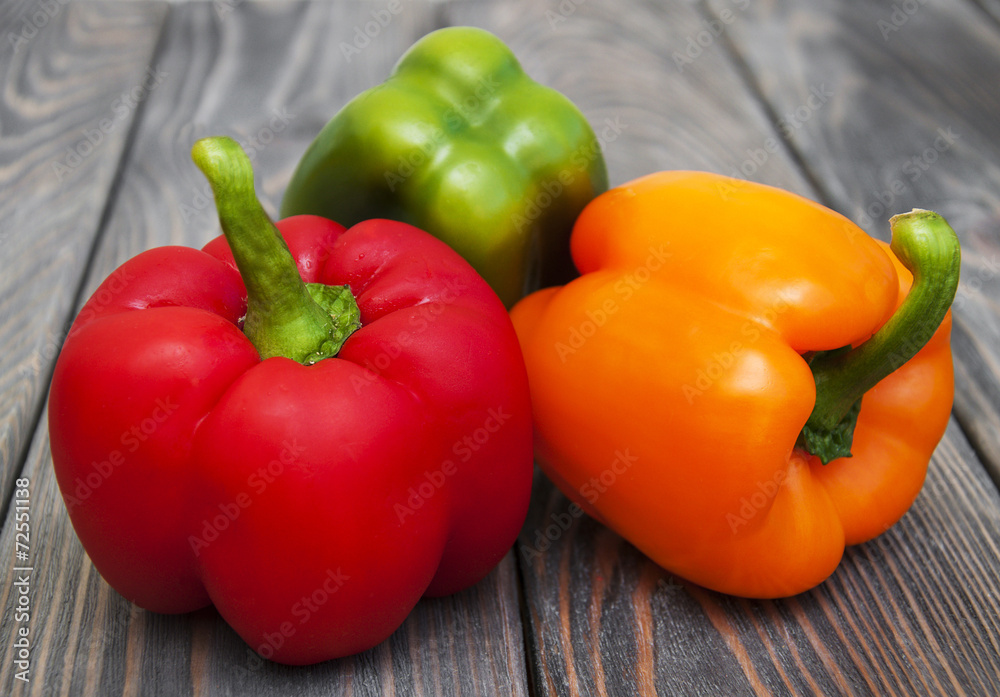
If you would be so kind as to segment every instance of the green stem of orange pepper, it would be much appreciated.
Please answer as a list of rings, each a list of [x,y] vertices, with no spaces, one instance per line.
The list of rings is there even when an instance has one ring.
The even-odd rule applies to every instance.
[[[797,445],[820,458],[824,464],[840,457],[850,457],[854,429],[863,395],[880,381],[912,358],[931,338],[943,320],[955,297],[960,274],[960,247],[956,234],[941,216],[931,211],[916,209],[908,213],[895,216],[889,221],[892,231],[891,250],[913,275],[913,283],[907,297],[889,320],[868,340],[854,348],[820,353],[809,363],[816,382],[816,400],[814,408],[799,437]]]

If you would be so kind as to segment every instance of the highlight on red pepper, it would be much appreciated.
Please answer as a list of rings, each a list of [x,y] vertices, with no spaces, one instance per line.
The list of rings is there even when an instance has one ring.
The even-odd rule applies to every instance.
[[[701,172],[663,172],[636,180],[599,196],[584,210],[573,231],[571,253],[582,276],[563,287],[545,289],[523,299],[511,312],[528,368],[535,420],[537,456],[543,469],[567,496],[668,570],[708,588],[740,596],[771,598],[797,594],[823,582],[837,567],[846,547],[878,536],[901,518],[921,490],[930,458],[947,425],[954,395],[949,310],[958,284],[960,253],[957,237],[941,216],[921,209],[892,218],[892,246],[874,240],[843,216],[787,191]]]
[[[180,614],[211,604],[260,655],[288,664],[306,664],[363,651],[387,638],[422,597],[454,593],[482,579],[508,551],[526,515],[532,470],[530,401],[521,353],[505,307],[470,265],[444,243],[405,223],[371,219],[347,229],[326,219],[306,215],[271,223],[254,194],[251,163],[236,143],[225,137],[196,142],[192,155],[213,186],[224,234],[201,249],[163,247],[146,251],[123,264],[91,297],[73,324],[55,367],[48,413],[54,470],[75,530],[99,573],[124,597],[151,611]]]

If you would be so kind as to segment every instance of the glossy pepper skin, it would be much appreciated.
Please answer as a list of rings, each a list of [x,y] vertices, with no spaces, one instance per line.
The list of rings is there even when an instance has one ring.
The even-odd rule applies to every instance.
[[[532,470],[530,406],[520,349],[504,307],[473,269],[446,245],[410,225],[380,219],[347,228],[310,215],[277,223],[290,255],[274,230],[247,242],[247,225],[230,225],[220,201],[224,229],[236,236],[254,277],[266,266],[288,271],[308,283],[348,285],[361,317],[336,355],[311,365],[279,355],[263,358],[249,337],[248,291],[226,238],[219,237],[200,250],[168,246],[147,251],[122,264],[95,292],[74,322],[54,371],[48,420],[55,473],[76,532],[98,571],[122,596],[151,611],[180,614],[212,603],[247,643],[264,657],[290,664],[312,663],[368,649],[394,632],[421,596],[454,593],[486,576],[512,544],[526,513]],[[254,285],[269,291],[260,323],[287,314],[297,286],[265,280]],[[270,224],[261,208],[248,227]]]
[[[583,115],[565,96],[528,78],[508,46],[487,31],[468,27],[452,27],[435,31],[415,43],[397,64],[387,81],[359,95],[334,116],[306,151],[283,197],[281,215],[316,214],[350,225],[375,216],[405,221],[433,234],[459,252],[484,277],[508,307],[532,288],[569,281],[574,272],[565,252],[573,222],[586,203],[607,188],[607,176],[599,143]]]
[[[838,360],[832,350],[874,342],[909,292],[912,276],[885,244],[874,240],[838,213],[779,189],[698,172],[663,172],[631,182],[596,199],[582,214],[573,232],[572,253],[582,276],[565,287],[545,289],[522,300],[511,312],[528,368],[536,426],[536,453],[545,472],[568,496],[666,569],[708,588],[740,596],[771,598],[793,595],[819,584],[835,570],[846,546],[879,536],[902,516],[920,491],[930,457],[948,422],[954,392],[948,313],[957,280],[958,247],[951,230],[946,254],[951,296],[936,301],[937,319],[925,308],[895,336],[882,365],[890,373],[865,392],[853,436],[853,457],[833,457],[827,464],[802,446],[799,434],[820,409],[813,367]],[[895,221],[893,250],[904,237],[906,221]]]

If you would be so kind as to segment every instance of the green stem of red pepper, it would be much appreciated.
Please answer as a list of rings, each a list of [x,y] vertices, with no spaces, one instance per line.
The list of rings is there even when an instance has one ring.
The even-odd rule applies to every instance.
[[[958,238],[943,217],[931,211],[916,209],[908,213],[895,216],[890,220],[892,232],[891,250],[913,274],[913,284],[906,298],[890,319],[869,339],[856,347],[818,354],[809,364],[816,380],[816,401],[814,409],[800,435],[797,445],[818,456],[826,464],[837,457],[850,457],[854,429],[863,395],[870,389],[913,357],[931,338],[943,320],[955,297],[960,273],[960,248]]]
[[[192,159],[209,180],[214,193],[221,226],[248,292],[248,303],[243,331],[264,359],[280,355],[307,365],[336,355],[347,337],[360,326],[360,311],[348,287],[305,283],[285,242],[256,197],[251,162],[237,142],[227,137],[215,137],[198,140],[192,148]]]

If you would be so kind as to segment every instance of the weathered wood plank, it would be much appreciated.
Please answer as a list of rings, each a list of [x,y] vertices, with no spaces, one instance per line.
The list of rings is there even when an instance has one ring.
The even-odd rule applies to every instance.
[[[27,694],[44,689],[46,694],[237,695],[526,694],[527,683],[515,561],[511,554],[485,581],[453,597],[421,601],[406,623],[386,643],[360,655],[307,668],[290,668],[263,661],[211,609],[185,616],[162,616],[140,610],[121,599],[96,573],[74,536],[53,478],[45,428],[37,432],[24,474],[31,479],[33,538],[38,540],[32,551],[32,684],[28,688],[14,684],[10,659],[0,671],[0,693]],[[355,29],[372,20],[373,7],[358,3],[215,3],[175,5],[170,12],[158,65],[170,76],[149,100],[124,169],[121,184],[84,288],[87,295],[118,264],[143,249],[164,244],[201,245],[219,232],[211,197],[189,157],[190,146],[200,136],[229,134],[251,147],[263,202],[272,211],[298,157],[329,117],[353,95],[385,78],[392,63],[413,40],[436,26],[435,8],[422,2],[406,3],[365,47],[346,53],[341,44],[354,45]],[[0,585],[6,604],[13,598],[11,565],[0,568]],[[13,526],[9,517],[0,543],[3,559],[13,556]],[[13,628],[11,615],[4,614],[3,637]]]
[[[836,577],[812,593],[781,603],[750,603],[707,593],[662,573],[620,539],[591,521],[575,520],[564,532],[559,522],[568,502],[541,481],[520,547],[529,605],[534,679],[538,694],[637,694],[855,693],[929,693],[984,694],[997,692],[996,497],[954,426],[936,457],[925,491],[903,523],[875,542],[850,551]],[[524,693],[516,678],[507,692],[498,676],[523,674],[510,557],[489,581],[451,600],[421,603],[415,616],[389,643],[358,658],[305,670],[257,667],[251,653],[212,611],[176,618],[151,615],[128,606],[102,583],[75,542],[50,476],[45,433],[38,433],[27,464],[40,537],[33,636],[44,676],[32,689],[59,694],[118,692],[228,694],[326,693]],[[623,132],[606,143],[614,183],[666,167],[700,167],[730,173],[753,158],[776,132],[727,66],[721,38],[689,65],[674,61],[670,52],[703,32],[702,18],[683,9],[553,2],[458,9],[450,18],[491,28],[512,43],[532,74],[570,94],[598,127],[617,116]],[[266,45],[290,26],[311,24],[288,9],[264,7],[197,23],[187,8],[173,20],[201,38],[165,53],[191,53],[181,62],[182,87],[145,116],[149,126],[137,141],[87,292],[117,263],[144,247],[169,242],[198,245],[216,232],[212,214],[198,205],[201,180],[186,158],[190,141],[220,124],[232,124],[244,141],[269,126],[261,105],[295,112],[288,128],[300,149],[347,94],[343,80],[358,80],[357,90],[378,80],[407,38],[389,38],[418,20],[403,14],[351,64],[318,81],[291,62],[278,69],[286,89],[236,94],[233,79],[275,70],[271,60],[258,55],[245,70],[233,65],[246,44]],[[258,153],[266,203],[273,209],[297,153],[283,152],[287,144],[274,142]],[[818,195],[786,157],[783,144],[748,176],[811,195]],[[298,62],[311,53],[337,57],[337,37],[348,37],[361,18],[323,26],[326,11],[312,10],[326,34],[290,44]],[[994,360],[974,327],[964,337],[975,350],[961,356],[959,330],[955,350],[971,379]],[[471,626],[501,614],[502,640],[493,623],[475,627],[474,638],[441,639],[459,616]],[[497,654],[490,683],[471,657],[479,645]],[[552,523],[561,532],[542,555],[528,553]],[[996,393],[978,394],[980,408],[995,415]],[[10,608],[12,572],[3,568],[4,608]],[[268,15],[269,32],[243,17],[243,13]],[[12,535],[7,524],[0,547],[12,559]],[[9,649],[0,685],[11,686]],[[366,61],[372,51],[385,51],[386,63]],[[784,25],[778,22],[764,36],[781,38]],[[825,194],[836,188],[832,180],[819,176]],[[8,612],[0,636],[11,636]],[[204,46],[220,47],[206,59]]]
[[[0,45],[0,158],[0,298],[0,436],[0,494],[6,502],[16,473],[25,456],[51,370],[94,241],[130,129],[147,91],[142,88],[165,14],[165,6],[157,3],[123,6],[98,3],[83,6],[54,3],[43,9],[37,2],[19,1],[0,5],[0,26],[5,27]]]
[[[1000,24],[1000,1],[996,0],[972,0],[974,5],[979,8]]]
[[[956,414],[995,480],[1000,482],[1000,412],[996,396],[1000,393],[1000,228],[1000,96],[1000,25],[985,18],[973,4],[929,0],[901,7],[900,3],[882,2],[832,9],[822,2],[753,4],[728,31],[739,54],[747,61],[761,91],[776,115],[793,113],[809,103],[810,91],[822,86],[827,101],[820,109],[804,109],[790,140],[832,204],[874,235],[888,237],[887,217],[917,207],[937,210],[949,220],[963,242],[962,280],[955,306]],[[716,14],[727,0],[714,2]],[[779,26],[789,28],[778,35],[773,28]]]
[[[953,423],[934,459],[926,488],[903,521],[878,540],[849,550],[835,576],[814,591],[780,602],[745,601],[705,591],[658,569],[621,538],[587,518],[573,519],[568,501],[539,476],[531,511],[518,545],[528,611],[533,685],[538,694],[986,694],[996,691],[998,628],[995,596],[1000,560],[997,494],[959,428]],[[764,104],[744,82],[746,67],[733,57],[729,37],[748,12],[749,3],[719,0],[715,16],[696,4],[585,2],[449,7],[448,21],[483,25],[511,43],[531,72],[570,95],[596,125],[617,115],[629,128],[605,146],[613,184],[662,168],[701,168],[775,184],[819,200],[828,191],[814,186],[815,170],[800,170],[796,157],[812,162],[815,153],[797,150],[799,132],[849,107],[824,96],[822,79],[803,82],[795,66],[833,60],[850,61],[853,53],[795,57],[769,66],[769,80],[797,85],[796,100]],[[778,45],[791,26],[779,18],[761,25],[758,42]],[[835,142],[847,139],[850,129],[823,129],[820,135]],[[851,74],[857,83],[866,80],[862,69]],[[820,35],[833,17],[813,29]]]

